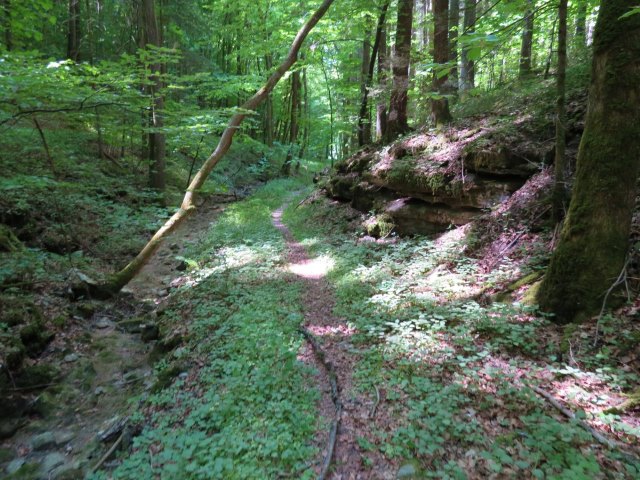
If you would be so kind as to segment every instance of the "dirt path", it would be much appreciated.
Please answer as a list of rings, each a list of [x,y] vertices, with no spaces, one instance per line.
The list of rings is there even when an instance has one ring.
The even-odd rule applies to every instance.
[[[324,394],[319,406],[321,416],[326,420],[327,428],[318,434],[318,444],[322,449],[323,459],[320,463],[326,462],[331,442],[331,431],[337,424],[337,432],[331,466],[326,478],[337,480],[376,479],[395,479],[395,467],[379,454],[361,450],[358,441],[358,437],[371,438],[375,422],[376,395],[365,396],[356,391],[353,384],[353,374],[356,360],[349,350],[353,348],[351,338],[355,332],[344,320],[333,315],[335,301],[332,289],[325,277],[329,267],[318,259],[310,259],[304,247],[296,241],[282,221],[283,207],[273,213],[273,224],[283,234],[288,246],[289,271],[305,286],[303,296],[304,330],[310,334],[311,341],[307,348],[315,351],[315,355],[305,355],[313,358],[317,368],[321,372],[317,386]],[[338,398],[332,398],[331,377],[335,377]]]

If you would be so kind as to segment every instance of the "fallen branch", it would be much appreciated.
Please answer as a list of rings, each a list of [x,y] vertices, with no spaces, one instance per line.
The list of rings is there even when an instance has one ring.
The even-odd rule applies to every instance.
[[[111,447],[105,454],[94,466],[91,470],[91,473],[95,473],[104,463],[114,452],[118,447],[122,441],[125,434],[124,429],[118,438]]]
[[[588,432],[601,444],[613,450],[617,450],[629,460],[636,461],[639,459],[635,453],[628,452],[625,448],[627,446],[620,442],[610,439],[597,431],[585,422],[577,418],[575,414],[570,410],[562,405],[558,400],[549,393],[542,389],[536,386],[528,385],[533,391],[545,399],[555,408],[568,418],[573,420],[582,428]]]
[[[303,327],[300,327],[299,331],[311,345],[315,355],[318,360],[323,366],[327,372],[331,389],[331,395],[335,410],[334,420],[332,422],[327,445],[327,452],[324,458],[320,473],[317,480],[324,480],[326,477],[332,462],[337,438],[337,434],[342,412],[342,405],[339,396],[339,391],[337,381],[337,376],[333,366],[326,358],[326,354],[313,334]]]

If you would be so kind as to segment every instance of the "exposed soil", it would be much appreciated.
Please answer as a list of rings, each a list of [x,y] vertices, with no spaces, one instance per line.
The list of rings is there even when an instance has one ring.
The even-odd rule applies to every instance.
[[[310,259],[302,245],[296,241],[282,221],[283,207],[273,213],[273,224],[283,234],[289,249],[289,270],[294,277],[292,281],[302,281],[305,287],[303,295],[304,328],[314,339],[315,346],[309,342],[303,355],[319,370],[318,387],[323,394],[319,407],[323,421],[316,440],[322,451],[323,459],[319,461],[317,471],[321,473],[323,463],[327,462],[327,455],[332,455],[332,461],[327,478],[338,480],[377,479],[394,479],[397,468],[378,452],[365,451],[359,446],[358,438],[373,438],[371,431],[382,418],[376,419],[377,405],[384,400],[373,393],[365,395],[354,388],[353,373],[356,362],[351,338],[356,331],[343,320],[333,315],[335,301],[331,286],[325,278],[327,267],[318,259]],[[330,452],[331,428],[337,420],[337,431],[334,451]],[[337,398],[332,398],[331,377],[334,373],[337,386]],[[378,392],[382,397],[385,392]]]

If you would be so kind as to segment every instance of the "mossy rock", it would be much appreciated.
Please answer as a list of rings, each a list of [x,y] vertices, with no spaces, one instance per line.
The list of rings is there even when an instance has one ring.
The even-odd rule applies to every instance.
[[[42,321],[35,321],[24,327],[20,331],[20,338],[26,350],[26,352],[30,357],[34,358],[40,355],[55,335],[47,331]]]
[[[126,333],[134,334],[135,333],[140,333],[144,324],[147,323],[147,319],[140,317],[135,317],[137,318],[123,320],[117,323],[117,328]]]
[[[16,385],[20,388],[34,388],[47,385],[53,382],[60,374],[60,372],[58,368],[52,365],[41,364],[43,365],[35,365],[26,367],[15,377]]]

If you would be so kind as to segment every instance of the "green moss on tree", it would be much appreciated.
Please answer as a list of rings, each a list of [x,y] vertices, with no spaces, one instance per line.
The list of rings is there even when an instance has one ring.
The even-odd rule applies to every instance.
[[[615,0],[602,6],[596,30],[592,80],[586,124],[579,151],[576,178],[572,199],[558,245],[552,257],[550,266],[538,293],[538,302],[543,309],[555,313],[559,322],[580,321],[597,312],[601,307],[605,296],[623,269],[628,248],[631,220],[636,198],[636,181],[640,168],[640,61],[640,18],[629,20],[618,20],[619,14],[631,5],[630,0]]]

